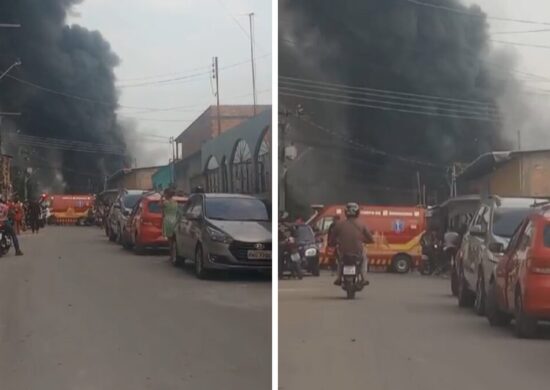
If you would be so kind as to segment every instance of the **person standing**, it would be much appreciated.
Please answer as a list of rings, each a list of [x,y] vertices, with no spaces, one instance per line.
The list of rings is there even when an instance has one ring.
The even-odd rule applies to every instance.
[[[10,237],[13,243],[14,247],[16,251],[16,256],[22,256],[23,254],[20,248],[17,236],[15,230],[14,232],[13,223],[14,223],[12,213],[8,204],[7,204],[2,196],[0,196],[0,224],[4,230],[6,234]]]
[[[15,231],[17,235],[21,235],[22,225],[24,220],[23,203],[16,199],[14,202],[14,213]]]
[[[33,234],[37,234],[39,232],[40,224],[40,219],[41,211],[39,203],[36,201],[31,201],[29,206],[30,220],[31,229]]]
[[[162,202],[162,218],[163,236],[166,237],[171,249],[174,238],[176,221],[178,210],[178,205],[177,201],[173,199],[175,194],[174,190],[168,187],[164,192],[161,202]]]

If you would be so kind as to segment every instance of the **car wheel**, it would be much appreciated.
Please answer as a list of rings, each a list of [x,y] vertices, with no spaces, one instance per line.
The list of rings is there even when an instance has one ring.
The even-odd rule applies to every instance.
[[[511,317],[506,313],[500,310],[497,299],[497,287],[495,282],[492,282],[490,285],[486,303],[486,315],[490,325],[496,327],[502,327],[507,325],[511,322]]]
[[[201,245],[198,245],[196,251],[195,256],[195,260],[194,264],[195,268],[195,274],[198,279],[206,279],[207,275],[207,271],[204,267],[204,253]]]
[[[143,246],[139,244],[138,236],[136,232],[136,234],[134,238],[134,247],[133,247],[135,255],[143,255],[145,251]]]
[[[114,242],[116,241],[116,236],[112,230],[108,227],[107,229],[108,231],[108,235],[109,241]]]
[[[180,267],[184,265],[184,259],[180,256],[178,255],[177,250],[177,245],[175,240],[174,238],[171,242],[170,247],[170,258],[171,264],[175,267]]]
[[[116,241],[118,244],[122,244],[123,228],[119,225],[117,229],[116,237]]]
[[[469,307],[473,306],[475,298],[474,294],[468,290],[467,283],[464,276],[462,270],[459,275],[459,282],[458,301],[459,307]]]
[[[525,313],[523,305],[523,300],[520,291],[518,290],[515,295],[515,333],[518,338],[535,338],[537,331],[537,321],[533,318]]]
[[[411,260],[409,256],[404,254],[398,254],[393,258],[392,265],[393,271],[400,274],[404,274],[409,272],[410,270],[411,264]]]
[[[476,284],[476,288],[474,304],[474,310],[477,315],[482,316],[485,314],[486,297],[486,293],[484,281],[484,276],[483,271],[481,268],[478,272],[478,276]]]

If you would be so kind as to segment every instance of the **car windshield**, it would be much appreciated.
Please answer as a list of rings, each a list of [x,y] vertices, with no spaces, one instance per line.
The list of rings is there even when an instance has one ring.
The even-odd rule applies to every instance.
[[[208,198],[207,196],[205,214],[207,218],[215,220],[244,221],[269,221],[269,214],[265,204],[261,201],[253,198],[224,197]]]
[[[296,226],[295,230],[294,235],[297,241],[302,242],[313,242],[315,241],[315,237],[312,230],[309,226],[303,225],[301,226]]]
[[[511,238],[520,222],[530,213],[531,209],[527,207],[525,208],[501,208],[496,211],[494,215],[493,226],[493,233],[497,236],[505,238]]]
[[[125,195],[123,203],[124,203],[124,207],[128,209],[133,209],[133,208],[137,203],[141,197],[143,195],[139,194],[133,194],[129,195]]]

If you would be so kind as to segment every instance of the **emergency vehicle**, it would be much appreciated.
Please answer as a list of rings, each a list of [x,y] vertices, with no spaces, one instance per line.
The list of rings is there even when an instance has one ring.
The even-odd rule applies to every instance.
[[[83,219],[87,218],[89,211],[93,206],[95,200],[93,195],[50,195],[46,198],[49,205],[50,214],[49,221],[50,224],[70,225],[75,225],[79,219]]]
[[[421,238],[426,229],[426,209],[419,207],[379,206],[361,205],[359,220],[366,225],[373,236],[375,243],[366,245],[369,271],[391,271],[399,273],[405,273],[420,265],[422,255]],[[323,240],[320,246],[320,263],[325,266],[332,264],[335,260],[334,249],[327,247],[328,231],[336,216],[345,219],[345,205],[334,205],[330,206],[312,206],[315,212],[307,223],[315,230],[317,235]]]

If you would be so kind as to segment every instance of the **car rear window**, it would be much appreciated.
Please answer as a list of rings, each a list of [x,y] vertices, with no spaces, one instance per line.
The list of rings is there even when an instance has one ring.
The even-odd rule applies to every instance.
[[[550,248],[550,225],[545,225],[543,233],[543,239],[544,245],[545,247]]]
[[[505,238],[511,238],[513,235],[516,229],[523,219],[529,215],[533,211],[529,206],[524,208],[500,208],[496,210],[494,215],[493,222],[493,233],[497,236]]]
[[[142,196],[141,194],[135,194],[130,195],[126,195],[124,198],[123,202],[125,207],[129,209],[131,209],[135,206]]]
[[[252,198],[226,197],[218,197],[214,198],[206,198],[206,217],[215,220],[242,221],[269,221],[269,213],[266,204],[258,199]]]

